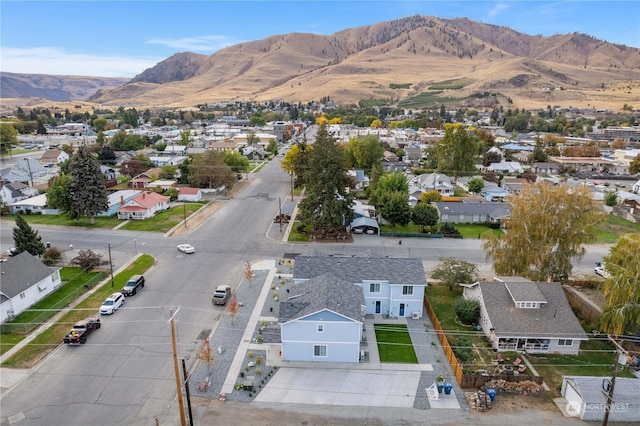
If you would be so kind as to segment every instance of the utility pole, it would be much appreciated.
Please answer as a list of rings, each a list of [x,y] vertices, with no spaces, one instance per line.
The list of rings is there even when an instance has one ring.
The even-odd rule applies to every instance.
[[[602,425],[607,426],[610,410],[611,405],[614,401],[613,400],[616,377],[617,377],[618,363],[619,358],[621,353],[626,353],[626,350],[620,346],[621,345],[608,334],[608,338],[616,347],[614,364],[613,369],[611,381],[604,379],[602,385],[603,389],[603,393],[607,400],[605,407],[605,412]]]
[[[186,201],[183,201],[183,208],[184,224],[185,228],[187,228],[187,224],[186,209]]]
[[[174,368],[177,392],[177,397],[179,408],[180,418],[181,422],[181,426],[186,426],[186,422],[184,408],[184,404],[182,396],[181,382],[180,375],[177,352],[177,348],[175,328],[174,319],[175,314],[173,313],[173,309],[170,309],[170,317],[169,319],[171,331]],[[179,310],[179,308],[176,312],[176,315]]]
[[[189,377],[185,364],[185,359],[183,358],[181,359],[182,365],[183,375],[184,379],[185,389],[187,400],[187,405],[189,417],[189,420],[190,426],[193,426],[193,418],[191,405],[189,385],[188,380],[189,382]]]
[[[109,260],[110,268],[111,282],[111,286],[114,287],[114,286],[113,266],[111,252],[110,243],[108,243],[108,248]]]
[[[291,187],[290,185],[291,193],[291,200],[293,203],[294,199],[294,193],[293,176],[293,172],[290,172],[291,182]]]
[[[34,186],[32,172],[30,165],[29,158],[24,158],[24,161],[26,161],[28,166],[29,173],[31,185],[32,188]]]
[[[279,214],[278,218],[279,226],[279,231],[282,232],[282,223],[283,219],[282,217],[281,200],[279,196]]]

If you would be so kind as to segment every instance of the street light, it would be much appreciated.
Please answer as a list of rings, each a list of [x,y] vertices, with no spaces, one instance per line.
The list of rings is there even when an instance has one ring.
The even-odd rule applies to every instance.
[[[30,167],[30,163],[28,158],[24,158],[23,160],[27,162],[29,173],[31,183],[31,187],[35,186],[34,185],[33,182],[32,171]]]

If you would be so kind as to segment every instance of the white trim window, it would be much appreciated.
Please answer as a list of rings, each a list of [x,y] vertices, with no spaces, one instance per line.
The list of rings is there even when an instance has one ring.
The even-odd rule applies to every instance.
[[[402,294],[405,295],[413,295],[413,286],[408,285],[404,285],[402,288]]]
[[[314,357],[326,357],[327,355],[327,346],[325,345],[314,345]]]
[[[324,331],[324,325],[322,324],[317,324],[317,332],[319,333],[323,333]]]
[[[573,339],[558,339],[558,346],[573,346]]]
[[[381,289],[380,288],[380,283],[370,283],[370,287],[369,292],[372,293],[380,293]]]

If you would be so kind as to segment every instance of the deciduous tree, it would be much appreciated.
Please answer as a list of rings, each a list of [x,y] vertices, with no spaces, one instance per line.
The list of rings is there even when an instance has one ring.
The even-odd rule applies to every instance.
[[[72,180],[72,176],[61,173],[61,174],[51,179],[49,183],[49,187],[46,192],[47,204],[50,207],[58,210],[62,213],[69,213],[71,209],[71,199],[70,188]]]
[[[238,303],[236,295],[234,294],[230,299],[227,304],[227,312],[231,320],[231,324],[233,325],[233,320],[238,313],[240,308],[239,304]]]
[[[16,225],[13,229],[13,234],[14,244],[17,251],[16,254],[26,251],[35,256],[42,256],[46,249],[39,234],[27,223],[22,214],[18,213],[15,217]]]
[[[408,203],[408,197],[406,193],[400,192],[386,192],[381,195],[378,207],[381,216],[395,228],[396,225],[405,226],[408,224],[411,218],[411,208]]]
[[[345,154],[347,165],[347,167],[362,169],[369,173],[374,164],[382,160],[384,153],[384,149],[377,136],[373,135],[365,135],[367,136],[362,136],[351,138],[345,147]]]
[[[411,219],[413,223],[421,226],[421,232],[425,232],[424,231],[425,226],[434,226],[438,223],[439,219],[438,213],[436,208],[431,205],[426,203],[420,202],[413,207],[411,211]]]
[[[638,332],[640,327],[640,232],[619,237],[617,244],[611,250],[610,255],[604,258],[606,269],[610,276],[605,282],[603,289],[605,301],[601,323],[602,328],[608,333],[619,334],[634,334]]]
[[[230,188],[235,181],[234,173],[231,168],[224,163],[225,153],[213,150],[209,150],[204,153],[193,157],[193,161],[189,167],[191,180],[193,185],[200,188],[213,188],[225,185]]]
[[[441,258],[441,263],[435,267],[431,274],[431,278],[439,280],[444,284],[448,286],[450,290],[453,290],[454,286],[458,284],[473,283],[479,279],[479,274],[477,265],[461,260],[454,258]]]
[[[483,234],[483,246],[488,257],[493,259],[493,269],[497,274],[510,276],[520,275],[533,280],[544,281],[550,277],[555,280],[563,280],[568,278],[572,270],[571,260],[581,258],[585,252],[584,244],[591,242],[595,239],[595,227],[603,218],[588,189],[584,187],[575,188],[567,186],[554,187],[542,183],[534,185],[525,184],[521,193],[510,198],[511,210],[510,216],[506,223],[507,232],[499,238],[489,231]]]
[[[233,150],[229,150],[225,152],[224,163],[231,168],[234,173],[241,173],[248,172],[250,163],[247,157],[242,155],[237,151]]]
[[[79,148],[76,154],[71,157],[70,161],[69,170],[72,180],[69,186],[69,191],[71,199],[69,210],[73,213],[74,217],[79,218],[83,216],[88,216],[92,224],[95,223],[95,215],[108,210],[108,196],[105,185],[105,178],[100,169],[100,165],[98,159],[87,150],[84,146]]]
[[[17,137],[18,133],[16,128],[11,124],[6,123],[2,123],[0,126],[0,154],[3,155],[11,152],[11,146],[18,143]]]
[[[484,187],[484,180],[481,178],[473,178],[468,182],[468,186],[469,192],[476,194],[480,193]]]
[[[462,174],[475,171],[476,154],[478,153],[476,138],[470,134],[464,126],[457,124],[445,124],[445,134],[442,140],[436,146],[436,150],[438,161],[438,171],[450,175],[454,176],[454,180]]]
[[[632,174],[639,174],[640,172],[640,155],[637,155],[630,163],[629,169],[629,173]]]

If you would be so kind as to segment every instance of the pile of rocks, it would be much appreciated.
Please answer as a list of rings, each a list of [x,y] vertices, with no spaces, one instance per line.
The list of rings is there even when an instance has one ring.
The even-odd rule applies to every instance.
[[[482,392],[488,389],[493,389],[500,393],[510,393],[524,395],[536,395],[542,391],[542,386],[534,382],[529,380],[518,382],[511,382],[501,379],[487,381],[481,388]]]
[[[492,408],[492,402],[489,396],[485,392],[481,391],[475,392],[466,392],[464,393],[466,401],[469,406],[470,410],[476,410],[481,412],[485,412]]]

